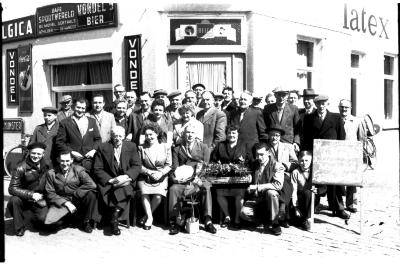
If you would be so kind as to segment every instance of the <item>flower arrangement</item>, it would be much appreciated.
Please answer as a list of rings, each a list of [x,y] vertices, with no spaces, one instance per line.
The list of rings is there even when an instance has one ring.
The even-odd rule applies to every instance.
[[[243,163],[234,164],[232,163],[225,164],[217,163],[211,162],[213,163],[203,164],[203,165],[201,174],[214,177],[243,177],[251,173],[250,169]]]

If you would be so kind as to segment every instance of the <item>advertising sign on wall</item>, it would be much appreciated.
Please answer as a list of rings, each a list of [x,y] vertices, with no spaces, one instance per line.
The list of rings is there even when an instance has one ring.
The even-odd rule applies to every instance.
[[[17,74],[18,70],[17,66],[18,64],[18,60],[17,49],[8,49],[6,52],[6,68],[7,74],[6,72],[7,80],[6,78],[7,88],[7,101],[8,105],[18,105],[19,100],[18,96],[17,79]]]
[[[37,8],[36,14],[37,24],[37,36],[39,37],[75,31],[87,30],[100,28],[117,26],[117,4],[107,3],[60,3]]]
[[[142,78],[141,55],[141,35],[133,35],[124,37],[126,68],[126,85],[127,91],[135,90],[138,94],[142,92]]]
[[[33,38],[36,36],[35,17],[35,16],[31,15],[33,16],[29,16],[8,21],[3,22],[2,25],[2,39],[3,43],[5,43],[22,40]]]
[[[31,53],[32,45],[22,46],[18,47],[18,76],[19,110],[20,113],[33,113],[33,93],[32,64],[32,60]]]

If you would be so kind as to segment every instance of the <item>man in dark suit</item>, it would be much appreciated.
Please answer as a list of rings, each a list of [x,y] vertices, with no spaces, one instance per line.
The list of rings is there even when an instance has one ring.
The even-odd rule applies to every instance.
[[[281,138],[282,141],[291,144],[293,144],[295,151],[299,151],[300,140],[298,128],[299,116],[298,110],[297,106],[293,105],[287,103],[288,93],[289,95],[289,90],[282,87],[278,87],[274,90],[274,94],[276,98],[276,103],[269,105],[265,106],[263,113],[264,118],[265,122],[267,128],[271,127],[278,126],[282,127],[285,133]]]
[[[93,178],[98,185],[101,197],[104,202],[107,211],[111,212],[111,230],[114,235],[120,235],[120,231],[118,227],[118,217],[125,218],[129,212],[128,208],[130,199],[134,194],[134,187],[141,168],[141,163],[135,143],[125,141],[125,131],[122,127],[118,126],[112,129],[111,134],[112,143],[104,143],[100,145],[94,160],[94,174]],[[122,215],[124,212],[125,216]]]
[[[56,157],[55,148],[53,150],[53,147],[58,130],[59,126],[59,123],[57,119],[57,109],[53,107],[43,107],[42,110],[44,118],[44,123],[36,127],[30,139],[29,143],[40,142],[44,143],[46,146],[43,159],[52,167],[55,162]]]
[[[243,92],[240,97],[239,103],[239,107],[235,110],[233,110],[229,116],[228,125],[231,126],[239,126],[239,135],[238,144],[242,144],[247,145],[251,148],[253,145],[261,140],[267,140],[268,136],[266,130],[266,128],[262,114],[260,110],[249,107],[252,101],[252,96],[247,92]]]
[[[218,142],[222,142],[227,138],[225,133],[227,122],[226,114],[218,109],[214,106],[214,97],[211,91],[205,91],[202,96],[203,102],[203,109],[197,113],[197,119],[203,124],[204,128],[203,142],[210,148],[210,152],[215,147]]]
[[[139,95],[140,101],[141,109],[130,114],[128,118],[127,140],[131,140],[133,142],[137,145],[139,145],[140,132],[145,120],[146,120],[151,112],[151,107],[150,109],[151,102],[151,98],[149,93],[148,92],[144,92]]]
[[[11,196],[7,206],[8,211],[10,212],[13,218],[13,223],[16,234],[16,236],[23,236],[25,232],[25,227],[23,211],[28,210],[33,212],[34,216],[33,220],[39,224],[43,224],[48,210],[46,203],[44,200],[45,186],[46,179],[45,174],[49,168],[43,157],[46,146],[43,142],[35,142],[28,145],[29,154],[24,161],[20,162],[12,175],[8,190]]]
[[[169,187],[169,210],[170,226],[169,230],[171,235],[179,233],[179,229],[177,225],[177,217],[179,216],[181,207],[181,200],[186,196],[185,194],[189,187],[193,187],[197,195],[200,191],[201,197],[202,214],[204,218],[204,222],[205,230],[210,233],[215,234],[216,230],[212,223],[212,200],[210,188],[212,185],[207,182],[202,182],[197,176],[187,181],[181,181],[177,172],[181,166],[186,165],[193,167],[195,171],[199,169],[199,163],[203,162],[208,163],[210,156],[210,152],[207,146],[196,139],[196,135],[195,126],[189,125],[184,129],[183,141],[181,145],[176,146],[173,150],[172,172],[170,179],[173,184]],[[190,186],[190,182],[192,182],[193,186]],[[188,177],[193,175],[184,175]]]
[[[304,108],[300,109],[299,110],[299,126],[298,124],[299,129],[300,141],[300,146],[303,146],[304,142],[304,138],[303,133],[304,135],[303,129],[304,119],[305,115],[308,115],[316,111],[316,108],[314,102],[314,98],[319,95],[315,93],[313,89],[305,89],[304,88],[302,98],[303,96],[303,102]]]
[[[59,122],[64,119],[72,115],[73,114],[73,110],[71,109],[72,105],[72,99],[71,95],[65,95],[61,97],[60,102],[59,102],[61,106],[57,114],[57,118]]]
[[[318,110],[304,117],[304,145],[303,150],[313,150],[313,139],[345,140],[345,131],[343,122],[339,114],[329,112],[327,108],[329,104],[329,97],[325,95],[319,95],[314,99],[317,109]],[[343,196],[345,192],[344,186],[334,185],[327,185],[327,195],[329,207],[333,211],[333,215],[347,220],[350,216],[344,211]]]
[[[229,115],[232,111],[237,109],[237,105],[233,97],[234,93],[233,89],[232,88],[227,86],[222,90],[222,93],[224,97],[224,101],[223,101],[221,106],[222,110],[226,112],[227,115]]]
[[[70,152],[75,161],[82,165],[87,171],[90,171],[92,166],[92,160],[98,146],[101,142],[101,138],[96,121],[92,118],[85,116],[85,112],[88,102],[83,98],[77,100],[74,106],[74,112],[72,116],[61,121],[56,138],[56,144],[58,153],[65,152]]]

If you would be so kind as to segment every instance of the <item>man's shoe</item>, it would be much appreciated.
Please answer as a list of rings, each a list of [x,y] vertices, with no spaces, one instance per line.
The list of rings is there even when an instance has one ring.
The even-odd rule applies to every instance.
[[[144,226],[147,220],[147,216],[145,216],[140,219],[138,224],[140,225],[138,226]]]
[[[220,228],[225,228],[229,226],[230,226],[231,222],[231,219],[229,217],[225,217],[224,221],[223,222],[220,226],[222,227]]]
[[[209,222],[206,226],[205,224],[205,231],[210,233],[215,234],[217,231],[213,224],[211,223],[213,222]]]
[[[351,216],[344,211],[345,210],[342,210],[334,212],[334,216],[336,216],[345,220],[348,220],[350,217]]]
[[[311,226],[308,220],[306,220],[301,224],[301,228],[306,231],[310,231],[311,227]]]
[[[179,229],[177,225],[175,223],[171,223],[169,229],[169,234],[171,235],[175,235],[179,233]]]
[[[273,224],[271,228],[270,229],[271,233],[277,236],[282,234],[282,232],[281,228],[279,224]]]
[[[286,219],[282,221],[279,221],[279,225],[285,228],[289,228],[290,227],[288,222]]]
[[[118,221],[114,222],[112,222],[111,225],[111,231],[113,235],[117,235],[117,236],[121,234],[121,232],[118,226]]]
[[[90,221],[88,220],[86,221],[84,221],[83,226],[83,231],[87,233],[92,233],[93,229],[91,225],[90,226]]]
[[[358,211],[357,208],[356,208],[352,206],[349,206],[345,209],[348,209],[346,210],[352,213],[356,213]]]
[[[16,236],[22,237],[23,235],[24,237],[25,229],[26,231],[25,227],[23,227],[17,230],[16,231]]]

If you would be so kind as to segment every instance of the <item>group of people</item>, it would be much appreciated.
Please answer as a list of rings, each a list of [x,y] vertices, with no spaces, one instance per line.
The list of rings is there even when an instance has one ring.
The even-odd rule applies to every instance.
[[[217,233],[212,217],[213,193],[223,214],[221,228],[239,229],[244,223],[251,222],[264,225],[265,230],[275,235],[280,235],[283,227],[289,227],[290,222],[306,230],[310,229],[312,181],[311,176],[313,139],[362,140],[363,135],[359,120],[350,114],[351,102],[344,99],[339,102],[339,113],[328,112],[329,96],[316,94],[313,89],[305,89],[301,96],[305,108],[299,110],[295,103],[300,95],[283,87],[278,87],[265,97],[265,107],[261,105],[262,98],[245,91],[235,98],[233,88],[225,87],[221,94],[214,94],[202,84],[197,84],[183,94],[177,90],[168,94],[165,90],[156,90],[151,97],[150,92],[141,92],[138,99],[135,91],[126,91],[122,85],[116,85],[114,89],[115,101],[106,106],[103,94],[93,94],[90,111],[86,112],[90,103],[84,98],[72,98],[70,94],[62,96],[60,109],[53,107],[43,107],[44,123],[36,127],[28,145],[29,153],[12,174],[9,191],[12,196],[7,206],[14,219],[14,226],[17,236],[23,236],[25,231],[24,210],[31,210],[34,215],[33,222],[41,228],[61,226],[66,223],[80,223],[84,232],[91,233],[98,223],[109,223],[113,235],[120,235],[119,221],[129,218],[130,200],[139,191],[145,215],[138,222],[146,231],[152,228],[153,214],[164,198],[168,205],[169,234],[178,234],[185,223],[183,209],[186,197],[195,195],[200,203],[200,216],[206,232]],[[202,165],[210,162],[225,164],[245,164],[252,173],[252,182],[247,185],[214,185],[204,177],[199,177]],[[318,210],[319,197],[327,194],[329,208],[335,216],[348,220],[349,214],[344,211],[356,212],[355,186],[317,186],[316,205]],[[60,209],[65,211],[61,218],[48,223],[49,214]],[[231,218],[228,203],[233,196],[235,211]],[[342,200],[346,194],[346,207]]]

